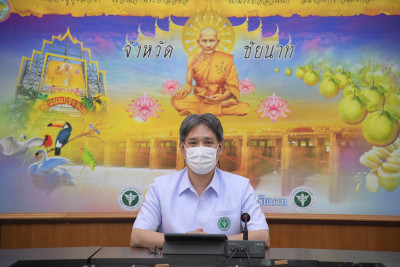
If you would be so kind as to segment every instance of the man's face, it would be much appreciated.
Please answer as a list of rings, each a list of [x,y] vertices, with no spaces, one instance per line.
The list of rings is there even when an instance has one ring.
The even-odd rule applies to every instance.
[[[219,43],[217,33],[214,29],[210,28],[206,28],[201,31],[199,35],[199,39],[197,41],[198,45],[199,45],[203,52],[203,53],[210,54],[214,52]]]
[[[218,142],[216,135],[209,127],[203,124],[200,124],[192,129],[188,134],[186,138],[184,143],[180,143],[180,146],[181,152],[184,158],[185,158],[185,149],[184,147],[188,148],[202,146],[206,147],[219,148],[218,150],[217,157],[219,157],[222,153],[223,146],[223,142]]]

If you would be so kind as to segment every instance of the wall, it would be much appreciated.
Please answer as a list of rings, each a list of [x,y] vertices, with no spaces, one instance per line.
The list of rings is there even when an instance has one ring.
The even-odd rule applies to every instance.
[[[366,222],[306,220],[279,220],[269,220],[271,243],[271,247],[333,249],[362,250],[390,251],[400,251],[400,222]],[[1,221],[0,249],[21,248],[66,247],[93,246],[120,247],[129,246],[130,233],[133,220],[123,219],[112,219],[110,220],[100,220],[96,222],[85,220],[72,220],[68,221],[56,220],[35,220],[29,221],[15,220]]]

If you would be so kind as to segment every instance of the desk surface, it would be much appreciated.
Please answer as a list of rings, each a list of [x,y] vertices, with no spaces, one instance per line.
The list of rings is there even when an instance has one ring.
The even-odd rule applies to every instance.
[[[130,266],[133,264],[148,264],[165,263],[173,258],[177,264],[188,258],[188,256],[167,256],[159,255],[155,256],[149,253],[147,249],[141,248],[117,247],[69,247],[65,248],[47,248],[25,249],[0,249],[0,266],[9,266],[20,260],[74,260],[74,266],[85,266],[90,258],[90,264],[97,267],[106,266]],[[352,262],[359,263],[363,262],[378,263],[382,263],[388,267],[400,266],[400,252],[362,251],[294,248],[272,248],[266,250],[265,259],[252,259],[252,262],[266,267],[270,259],[306,260],[313,261],[336,262]],[[198,255],[189,258],[191,262],[199,263],[205,259],[213,261],[216,263],[227,261],[224,256],[210,256]],[[248,265],[247,259],[236,259],[235,263],[244,266]]]
[[[347,250],[310,249],[298,248],[271,248],[266,250],[265,259],[276,259],[313,260],[329,262],[333,262],[378,263],[382,263],[388,267],[400,266],[400,252],[363,251]],[[104,247],[92,257],[91,261],[97,267],[108,261],[105,259],[126,259],[126,263],[130,261],[127,259],[154,259],[155,256],[150,254],[147,249],[123,247]],[[155,258],[159,259],[168,258],[165,256],[159,255]],[[247,259],[244,259],[243,263],[247,266]],[[217,259],[218,257],[212,257],[208,256],[208,258],[213,258]],[[194,259],[200,258],[199,256],[195,256]],[[162,259],[160,261],[156,263],[162,263]],[[142,264],[147,263],[144,260]]]
[[[86,264],[88,259],[103,247],[97,246],[99,247],[73,247],[51,248],[38,248],[16,249],[0,249],[0,267],[9,266],[20,260],[76,260],[76,263],[81,264],[79,263]]]

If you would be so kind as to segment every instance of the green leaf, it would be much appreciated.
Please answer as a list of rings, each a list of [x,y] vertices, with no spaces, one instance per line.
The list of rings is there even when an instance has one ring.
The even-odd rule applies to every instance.
[[[367,106],[368,113],[369,111],[370,113],[376,111],[380,110],[382,108],[378,105],[371,105]]]
[[[380,94],[383,94],[387,92],[387,91],[383,86],[378,84],[379,85],[374,85],[374,89]]]
[[[37,97],[39,99],[43,101],[47,101],[46,102],[50,99],[48,99],[48,95],[39,94]]]
[[[361,102],[365,104],[367,104],[369,101],[369,99],[363,95],[361,94],[359,94],[358,97]]]
[[[400,113],[396,111],[391,109],[387,109],[386,111],[385,109],[386,114],[393,120],[400,120]]]

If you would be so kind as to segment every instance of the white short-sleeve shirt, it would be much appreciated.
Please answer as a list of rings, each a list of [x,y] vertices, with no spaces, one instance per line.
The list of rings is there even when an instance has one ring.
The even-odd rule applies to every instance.
[[[137,228],[161,232],[162,233],[183,233],[194,230],[198,228],[203,228],[204,232],[211,234],[218,234],[233,235],[241,233],[244,223],[240,220],[241,213],[248,213],[251,217],[247,225],[248,231],[269,229],[264,215],[255,197],[253,189],[249,182],[249,179],[223,171],[217,168],[209,185],[199,198],[189,178],[187,168],[174,173],[156,178],[146,194],[144,203],[134,223],[133,228]]]

